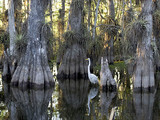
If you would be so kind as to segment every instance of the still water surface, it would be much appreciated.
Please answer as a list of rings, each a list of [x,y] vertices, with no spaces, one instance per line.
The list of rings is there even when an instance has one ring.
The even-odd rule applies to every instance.
[[[95,86],[91,86],[88,80],[68,80],[56,81],[55,87],[53,89],[41,90],[27,90],[23,91],[19,89],[15,88],[11,88],[8,84],[4,83],[2,84],[2,80],[0,75],[0,120],[111,120],[112,117],[115,120],[160,120],[160,89],[153,93],[133,93],[132,87],[132,83],[128,74],[124,71],[120,71],[114,70],[114,76],[117,81],[120,85],[118,91],[119,92],[102,92],[99,87]]]

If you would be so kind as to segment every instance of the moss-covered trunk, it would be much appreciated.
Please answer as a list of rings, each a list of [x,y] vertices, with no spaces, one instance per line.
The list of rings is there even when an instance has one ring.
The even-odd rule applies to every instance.
[[[146,21],[145,29],[146,30],[142,31],[142,39],[141,37],[138,41],[137,50],[137,55],[136,66],[135,71],[133,76],[134,82],[134,88],[135,90],[139,88],[143,90],[149,90],[155,86],[154,72],[153,65],[153,58],[151,46],[152,28],[152,0],[145,0],[144,3],[144,7],[142,8],[142,12],[140,18],[145,21]]]
[[[66,39],[65,37],[65,44],[67,45],[67,49],[65,49],[62,61],[58,71],[58,78],[70,78],[74,79],[75,78],[86,78],[87,72],[87,65],[85,61],[86,57],[86,53],[84,49],[83,38],[83,33],[81,27],[82,29],[83,19],[83,11],[84,1],[82,0],[72,0],[71,6],[70,8],[69,25],[70,32],[66,33],[67,37]],[[64,45],[63,47],[65,47]]]
[[[44,15],[45,9],[47,6],[47,2],[44,0],[31,0],[31,5],[30,7],[31,9],[28,20],[28,29],[27,36],[28,42],[25,54],[24,54],[20,60],[16,69],[14,73],[11,81],[12,85],[16,85],[16,86],[24,88],[25,87],[42,88],[46,86],[48,87],[53,85],[50,83],[54,83],[53,77],[48,64],[48,61],[46,49],[46,40],[44,35],[44,31],[43,31],[45,19]]]

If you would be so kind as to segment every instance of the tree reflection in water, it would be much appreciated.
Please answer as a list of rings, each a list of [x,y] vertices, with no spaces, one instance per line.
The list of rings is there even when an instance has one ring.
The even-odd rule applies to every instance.
[[[88,95],[89,84],[89,80],[59,80],[59,84],[62,91],[61,103],[63,104],[60,111],[60,115],[62,119],[71,120],[81,120],[85,119],[86,107]],[[63,109],[64,108],[66,109]]]
[[[24,91],[17,88],[10,88],[10,92],[8,91],[9,89],[7,88],[8,86],[4,86],[4,88],[6,87],[6,89],[4,89],[5,96],[5,102],[7,105],[10,115],[10,120],[46,120],[48,119],[48,115],[47,111],[49,102],[52,95],[53,89],[41,90],[24,90]]]
[[[112,102],[112,101],[116,96],[116,92],[103,92],[102,90],[101,95],[100,101],[101,111],[101,118],[109,119],[109,108]],[[114,105],[113,107],[115,107]]]
[[[152,120],[153,107],[154,103],[154,98],[155,94],[153,93],[133,93],[133,101],[135,109],[136,118],[134,119],[139,120]]]

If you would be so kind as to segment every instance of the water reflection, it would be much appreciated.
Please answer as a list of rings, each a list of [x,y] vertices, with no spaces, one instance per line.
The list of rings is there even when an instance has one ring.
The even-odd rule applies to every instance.
[[[133,93],[133,101],[135,109],[135,116],[136,118],[134,119],[139,120],[152,120],[152,116],[153,110],[154,100],[155,94],[153,93]]]
[[[87,80],[60,80],[59,83],[60,87],[62,91],[61,105],[62,104],[63,104],[60,112],[61,116],[62,119],[71,120],[83,120],[85,118],[86,110],[87,99],[88,97],[89,81]],[[64,108],[66,109],[63,109]]]
[[[9,88],[8,86],[4,86],[5,102],[7,104],[8,110],[10,115],[9,116],[10,120],[47,120],[48,118],[48,113],[47,111],[49,102],[52,95],[53,89],[41,90],[27,90],[23,91],[17,88]]]
[[[94,88],[91,88],[89,93],[88,96],[88,115],[90,115],[90,104],[91,100],[97,96],[98,92],[98,88],[96,87],[92,87]]]
[[[116,96],[116,92],[106,92],[108,93],[104,92],[101,92],[100,102],[101,110],[101,118],[105,119],[109,119],[110,117],[109,112],[109,108],[111,105],[112,101]],[[115,110],[113,109],[117,106],[112,106],[113,110]]]

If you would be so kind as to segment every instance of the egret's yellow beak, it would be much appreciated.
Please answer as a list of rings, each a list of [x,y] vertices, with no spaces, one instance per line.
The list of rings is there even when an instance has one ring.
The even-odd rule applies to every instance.
[[[89,58],[85,59],[85,60],[89,60],[87,59]]]

